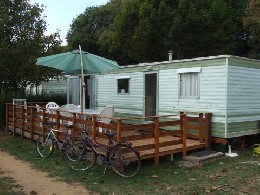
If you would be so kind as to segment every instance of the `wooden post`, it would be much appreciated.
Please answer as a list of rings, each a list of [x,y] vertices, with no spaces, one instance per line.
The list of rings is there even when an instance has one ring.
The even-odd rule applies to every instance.
[[[203,133],[203,128],[204,130],[203,125],[203,113],[199,113],[199,139],[200,143],[202,143],[204,138]]]
[[[94,115],[92,117],[92,138],[95,142],[96,138],[96,133],[97,121],[97,117],[98,116]]]
[[[187,152],[186,149],[186,135],[187,137],[186,133],[187,129],[187,125],[186,122],[187,124],[187,119],[186,115],[187,114],[183,115],[182,120],[182,132],[183,146],[183,157],[185,157]]]
[[[212,114],[210,113],[206,113],[205,116],[205,149],[209,151],[211,151],[211,120]]]
[[[13,104],[13,136],[15,136],[16,128],[16,106],[17,105]]]
[[[32,107],[30,107],[30,123],[31,121],[30,126],[30,139],[33,140],[34,138],[34,108]]]
[[[73,126],[71,134],[73,138],[74,136],[76,131],[77,121],[76,113],[73,113],[73,114],[72,118],[73,116],[72,120]]]
[[[25,107],[26,106],[21,106],[21,138],[23,138],[24,132],[24,124],[25,116],[24,118],[25,115],[25,111],[24,113]]]
[[[6,104],[6,117],[5,115],[6,119],[6,126],[5,127],[7,132],[9,129],[9,123],[8,125],[9,121],[9,106],[10,105]]]
[[[56,122],[56,130],[58,130],[60,130],[60,114],[59,110],[54,111],[56,112],[55,120]],[[60,133],[59,131],[58,131],[57,134],[57,138],[59,141]]]
[[[56,129],[59,129],[60,127],[60,112],[58,109],[56,112],[56,118],[55,116],[56,124]]]
[[[181,126],[180,124],[181,135],[179,136],[183,137],[183,130],[182,132],[183,128],[183,118],[184,112],[180,112],[180,116]]]
[[[154,144],[155,149],[154,156],[154,165],[156,168],[159,167],[159,118],[157,115],[154,119],[154,134],[155,144],[154,142],[155,146]]]
[[[43,110],[42,113],[42,134],[44,134],[44,126],[46,121],[45,110]]]
[[[118,118],[117,123],[117,142],[120,142],[121,140],[121,135],[122,131],[121,133],[122,129],[122,119],[120,118]]]

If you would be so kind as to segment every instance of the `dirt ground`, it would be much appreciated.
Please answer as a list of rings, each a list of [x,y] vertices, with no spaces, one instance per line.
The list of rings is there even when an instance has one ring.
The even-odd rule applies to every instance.
[[[89,194],[88,190],[76,183],[72,184],[68,184],[64,182],[57,181],[57,179],[48,177],[47,173],[42,172],[38,170],[32,168],[29,163],[16,159],[15,157],[7,153],[0,150],[0,170],[1,176],[9,177],[15,180],[18,184],[22,186],[20,190],[26,194],[31,195],[29,194],[46,195],[76,195]]]

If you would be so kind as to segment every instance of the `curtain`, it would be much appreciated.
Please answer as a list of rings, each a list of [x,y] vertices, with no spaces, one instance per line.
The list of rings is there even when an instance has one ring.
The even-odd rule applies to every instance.
[[[198,87],[199,89],[198,82],[198,73],[182,73],[184,74],[180,74],[180,97],[198,97]]]

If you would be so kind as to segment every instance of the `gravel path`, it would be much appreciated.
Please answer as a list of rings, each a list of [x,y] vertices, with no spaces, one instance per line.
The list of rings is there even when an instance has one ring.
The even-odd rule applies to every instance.
[[[48,174],[46,173],[32,168],[29,163],[17,159],[13,156],[3,151],[0,151],[0,171],[1,176],[12,177],[18,184],[22,186],[21,190],[27,194],[48,195],[76,195],[89,194],[89,192],[82,186],[78,184],[69,184],[64,182],[58,181],[54,178],[48,177]]]

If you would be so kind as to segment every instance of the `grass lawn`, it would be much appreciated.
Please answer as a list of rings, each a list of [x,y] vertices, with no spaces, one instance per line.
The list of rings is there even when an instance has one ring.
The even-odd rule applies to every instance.
[[[79,182],[89,190],[95,193],[106,194],[174,194],[260,194],[260,166],[251,162],[256,161],[260,162],[260,157],[252,155],[249,149],[239,152],[239,156],[234,158],[226,157],[215,161],[209,162],[199,167],[191,168],[182,168],[177,165],[181,158],[175,155],[175,160],[171,161],[161,158],[160,161],[160,167],[156,169],[153,166],[153,160],[148,160],[142,161],[141,171],[134,178],[126,179],[119,176],[109,170],[104,174],[104,168],[97,165],[90,169],[84,172],[75,172],[68,169],[62,159],[62,153],[55,151],[51,157],[46,159],[40,158],[36,151],[36,143],[26,139],[11,137],[6,137],[1,139],[0,144],[0,149],[8,152],[14,155],[18,158],[30,162],[36,168],[44,171],[49,172],[50,176],[57,176],[68,183],[73,182]],[[0,190],[6,185],[3,178],[0,181]]]
[[[25,195],[22,191],[22,190],[21,186],[17,185],[15,181],[14,182],[12,178],[11,178],[0,176],[0,195],[14,194]],[[1,171],[0,174],[1,176]]]

